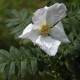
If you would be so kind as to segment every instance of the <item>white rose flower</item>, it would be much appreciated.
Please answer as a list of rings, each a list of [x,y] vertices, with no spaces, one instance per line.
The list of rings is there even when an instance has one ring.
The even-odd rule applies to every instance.
[[[27,26],[24,30],[22,34],[22,35],[19,36],[19,38],[25,38],[30,39],[33,43],[38,45],[42,50],[50,56],[53,56],[57,53],[59,45],[62,43],[60,42],[68,43],[70,42],[67,37],[64,31],[64,29],[62,23],[60,22],[59,21],[66,16],[66,11],[67,11],[66,7],[62,2],[61,4],[57,3],[49,7],[46,6],[46,7],[38,9],[34,14],[33,19],[32,17],[33,25],[32,23]]]

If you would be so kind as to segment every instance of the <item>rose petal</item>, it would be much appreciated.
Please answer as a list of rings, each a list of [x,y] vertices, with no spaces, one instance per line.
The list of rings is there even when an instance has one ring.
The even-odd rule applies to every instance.
[[[56,22],[57,22],[66,16],[66,10],[67,10],[65,5],[62,3],[61,4],[57,3],[53,5],[49,7],[48,6],[47,12],[46,21],[51,28]]]
[[[64,31],[64,30],[63,26],[61,22],[60,22],[54,26],[50,31],[50,36],[53,38],[65,43],[69,43],[70,42],[67,37]]]
[[[28,25],[23,31],[22,35],[19,36],[19,38],[27,38],[30,34],[30,33],[32,30],[34,25],[32,23]]]
[[[25,38],[30,39],[33,43],[34,41],[34,45],[36,40],[39,36],[40,35],[38,30],[36,29],[34,29],[34,25],[33,24],[29,24],[24,30],[21,36],[18,37],[21,38]]]
[[[43,7],[45,8],[38,9],[34,14],[33,18],[32,19],[34,24],[38,25],[42,25],[46,24],[46,19],[47,9],[46,8],[48,7]]]
[[[35,43],[37,39],[40,35],[37,29],[35,30],[33,30],[28,37],[28,39],[30,39],[35,45]]]
[[[36,39],[36,44],[39,45],[42,50],[50,56],[53,56],[57,53],[58,49],[59,46],[61,42],[57,40],[52,39],[50,36],[39,36],[37,40]]]

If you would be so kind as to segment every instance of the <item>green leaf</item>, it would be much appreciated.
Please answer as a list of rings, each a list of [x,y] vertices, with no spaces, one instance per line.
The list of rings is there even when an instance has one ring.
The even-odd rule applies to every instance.
[[[28,57],[26,54],[27,50],[23,47],[22,48],[21,46],[20,51],[22,55],[21,57],[22,59],[22,60]],[[24,53],[24,54],[23,55],[23,53]]]
[[[17,61],[16,64],[16,68],[17,68],[16,72],[18,77],[21,77],[21,61]]]
[[[15,62],[11,62],[8,75],[8,80],[12,80],[13,75],[15,74]]]
[[[9,30],[10,28],[10,33],[13,34],[15,34],[14,38],[17,39],[15,38],[19,38],[19,37],[27,25],[32,21],[32,17],[28,9],[25,8],[23,9],[19,12],[16,10],[15,9],[11,10],[7,9],[9,10],[6,10],[6,12],[8,15],[8,17],[9,15],[11,19],[6,20],[4,24],[5,24],[6,27],[10,27]]]
[[[18,14],[17,10],[13,9],[14,10],[7,9],[6,12],[11,18],[18,18]]]
[[[22,21],[26,19],[28,17],[29,13],[27,9],[25,8],[23,8],[20,12],[20,16]]]
[[[25,58],[25,57],[30,59],[30,60],[34,58],[34,57],[31,52],[31,51],[23,47],[20,48],[20,49],[22,53],[24,52],[26,54],[22,54],[23,58]]]
[[[15,34],[14,39],[20,38],[19,37],[22,33],[24,31],[21,30]]]
[[[10,49],[10,56],[11,60],[16,60],[16,59],[20,60],[21,55],[20,54],[19,50],[18,50],[14,47],[12,46]],[[20,55],[20,56],[19,57],[19,55]]]
[[[0,52],[0,72],[3,72],[5,77],[5,79],[12,80],[13,76],[17,74],[19,78],[20,77],[24,77],[26,74],[28,72],[33,75],[36,73],[37,69],[37,58],[34,57],[36,56],[33,56],[34,51],[33,53],[32,51],[27,49],[23,47],[19,48],[21,49],[14,48],[16,47],[11,46],[9,52],[6,51],[1,49]]]
[[[21,77],[24,77],[26,75],[27,71],[27,60],[23,60],[25,61],[21,61]]]
[[[0,66],[0,72],[4,72],[4,69],[7,63],[6,61],[5,63],[1,63]]]
[[[36,73],[37,69],[37,59],[33,58],[35,59],[33,59],[29,61],[28,62],[27,67],[27,71],[32,75],[34,75]]]
[[[10,31],[11,34],[14,34],[24,29],[22,26],[24,25],[22,24],[18,25],[17,27],[13,27]]]
[[[7,60],[9,59],[9,53],[5,50],[1,49],[0,52],[0,59]]]
[[[4,74],[5,80],[8,79],[9,72],[10,66],[10,64],[12,63],[8,62],[4,70]]]
[[[7,26],[5,27],[9,27],[19,25],[19,19],[10,19],[6,20],[4,24]]]

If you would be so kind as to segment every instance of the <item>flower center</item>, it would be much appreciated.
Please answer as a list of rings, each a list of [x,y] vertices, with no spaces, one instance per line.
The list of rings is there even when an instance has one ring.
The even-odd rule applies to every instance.
[[[40,30],[41,34],[46,35],[49,33],[50,29],[51,28],[47,25],[42,25],[40,28]]]

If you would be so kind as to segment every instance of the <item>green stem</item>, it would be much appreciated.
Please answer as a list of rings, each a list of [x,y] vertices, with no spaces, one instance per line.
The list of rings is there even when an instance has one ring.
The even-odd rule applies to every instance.
[[[50,63],[51,69],[52,71],[53,69],[53,64],[50,56],[48,54],[48,59]]]

